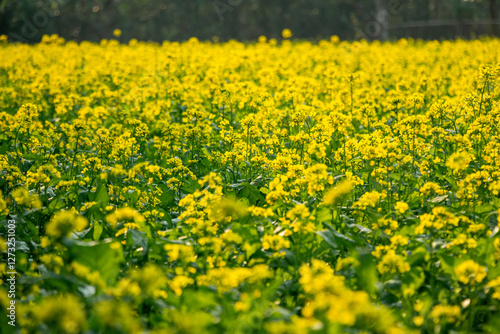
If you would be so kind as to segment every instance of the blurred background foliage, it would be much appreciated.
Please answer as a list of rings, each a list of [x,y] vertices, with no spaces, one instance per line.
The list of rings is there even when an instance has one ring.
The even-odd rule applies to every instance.
[[[284,27],[291,29],[295,38],[320,39],[336,35],[343,39],[394,39],[404,37],[431,39],[456,38],[471,38],[483,35],[499,35],[498,0],[363,0],[359,1],[343,0],[130,0],[0,0],[0,34],[8,35],[10,40],[29,42],[39,42],[43,34],[58,34],[67,39],[96,41],[112,38],[114,29],[120,29],[122,43],[132,39],[155,41],[172,40],[182,41],[194,36],[202,40],[223,40],[235,39],[246,41],[256,40],[260,35],[279,38]]]

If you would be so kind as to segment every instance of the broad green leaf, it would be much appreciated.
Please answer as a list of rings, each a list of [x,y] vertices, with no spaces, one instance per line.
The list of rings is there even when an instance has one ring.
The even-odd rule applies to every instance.
[[[148,241],[145,233],[134,229],[129,229],[127,233],[127,237],[126,242],[127,246],[134,248],[132,249],[134,250],[142,247],[141,255],[143,256],[147,254],[148,250]]]
[[[360,262],[359,266],[355,267],[355,271],[357,279],[360,287],[372,296],[377,292],[378,273],[376,269],[376,265],[373,257],[369,248],[360,248],[356,249],[358,261]]]
[[[405,289],[410,289],[414,291],[416,291],[425,281],[425,274],[422,268],[420,267],[412,267],[409,272],[405,273],[402,279],[403,285],[403,292],[404,290]]]
[[[333,249],[338,249],[339,247],[339,246],[335,240],[331,231],[325,229],[325,230],[320,231],[316,231],[315,233],[322,237]]]
[[[98,241],[99,240],[101,235],[103,231],[103,227],[101,223],[97,221],[95,221],[93,225],[94,228],[93,233],[93,239],[94,241]]]
[[[68,247],[68,251],[72,260],[88,267],[92,271],[98,271],[105,282],[109,285],[114,284],[120,271],[121,264],[124,260],[122,247],[120,243],[111,239],[107,239],[102,241],[88,241],[90,242],[74,241],[70,242],[66,241],[66,246]]]
[[[95,201],[99,203],[102,208],[103,208],[108,205],[109,201],[109,197],[106,185],[104,182],[99,182],[99,184],[96,191],[95,197]]]

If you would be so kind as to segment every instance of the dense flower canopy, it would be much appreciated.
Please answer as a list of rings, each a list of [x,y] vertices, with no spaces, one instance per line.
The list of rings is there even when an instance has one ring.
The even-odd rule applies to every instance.
[[[296,333],[320,331],[331,333],[486,332],[498,326],[500,291],[500,240],[499,229],[500,153],[499,56],[500,39],[443,41],[341,42],[337,38],[317,43],[291,41],[292,31],[283,31],[284,41],[262,38],[256,43],[202,43],[196,40],[158,44],[132,41],[126,46],[113,39],[99,44],[66,42],[58,36],[46,36],[41,44],[29,45],[0,42],[0,245],[2,249],[0,300],[2,312],[8,307],[9,249],[15,248],[17,326],[25,332],[79,333],[83,331],[133,333],[147,330],[153,333],[251,332]],[[7,225],[15,220],[15,236],[12,240]],[[1,332],[13,330],[2,320]]]

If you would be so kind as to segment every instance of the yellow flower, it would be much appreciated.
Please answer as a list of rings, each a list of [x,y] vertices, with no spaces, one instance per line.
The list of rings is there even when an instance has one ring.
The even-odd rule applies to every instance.
[[[165,244],[164,248],[167,252],[169,261],[175,261],[179,260],[187,262],[191,262],[195,261],[196,257],[196,256],[193,250],[192,246],[185,245],[181,244]]]
[[[358,260],[354,258],[349,256],[350,257],[343,258],[339,260],[338,261],[336,267],[336,271],[340,271],[346,268],[353,266],[355,267],[360,265],[358,264],[360,264]]]
[[[132,284],[135,283],[140,287],[141,296],[153,298],[160,293],[159,290],[164,290],[169,280],[160,266],[149,263],[142,268],[132,270],[129,275]]]
[[[113,30],[113,35],[116,37],[120,37],[122,35],[122,31],[120,29],[117,29]]]
[[[381,275],[388,273],[393,274],[399,273],[402,274],[410,270],[410,265],[405,260],[402,256],[396,255],[394,250],[389,250],[382,258],[379,264],[377,264],[377,268]]]
[[[102,278],[98,271],[92,271],[87,267],[77,262],[72,262],[70,266],[70,267],[75,275],[80,278],[85,279],[92,284],[98,287],[103,288],[107,285],[106,284]]]
[[[408,204],[404,202],[398,201],[397,203],[396,201],[395,210],[397,211],[401,214],[405,213],[409,208],[409,206]]]
[[[245,312],[249,310],[251,306],[251,304],[247,302],[237,301],[234,305],[234,309],[239,312]]]
[[[265,208],[255,206],[251,206],[247,208],[247,210],[252,216],[257,217],[261,216],[262,217],[267,218],[273,216],[273,212],[272,209],[268,208],[267,209]]]
[[[17,188],[12,192],[12,196],[18,205],[25,205],[30,208],[42,209],[42,203],[39,198],[38,195],[34,194],[29,194],[28,190],[24,188]]]
[[[424,318],[421,316],[415,316],[413,319],[414,324],[418,327],[420,327],[424,322]]]
[[[46,224],[46,231],[47,235],[51,236],[57,239],[66,236],[70,235],[71,232],[75,231],[81,231],[88,226],[88,222],[86,218],[75,213],[71,211],[60,211],[55,214],[50,221]]]
[[[43,248],[45,248],[51,245],[50,241],[48,237],[42,237],[40,241],[40,246]]]
[[[120,208],[116,210],[112,213],[107,215],[105,219],[109,224],[113,226],[113,227],[117,225],[118,223],[127,221],[132,220],[137,224],[139,224],[139,225],[145,221],[144,217],[138,212],[135,210],[129,207],[123,207],[125,208]]]
[[[38,323],[42,323],[53,330],[62,333],[80,333],[85,329],[86,319],[87,318],[84,309],[84,307],[77,297],[70,295],[57,295],[45,297],[39,304],[34,306],[33,311],[33,319]]]
[[[398,222],[392,219],[388,218],[389,219],[384,218],[380,218],[377,222],[372,224],[372,228],[375,229],[379,228],[380,229],[384,229],[385,234],[391,234],[392,232],[393,231],[397,229],[399,225]]]
[[[396,246],[394,247],[401,246],[406,246],[408,243],[408,237],[405,237],[400,235],[396,235],[391,238],[391,246]]]
[[[456,172],[466,169],[469,165],[469,164],[472,160],[472,156],[468,153],[464,151],[460,152],[457,152],[451,155],[448,159],[446,163],[446,166]]]
[[[443,189],[441,189],[441,187],[437,184],[433,182],[426,182],[420,189],[419,191],[424,194],[427,195],[433,194],[442,195],[447,192]]]
[[[291,36],[292,38],[292,33],[290,29],[285,28],[282,32],[282,37],[286,39],[290,38]]]
[[[296,206],[289,211],[288,211],[286,217],[292,220],[297,218],[298,219],[304,219],[308,217],[309,217],[310,213],[308,208],[303,204],[297,204]]]
[[[434,306],[430,314],[431,317],[436,324],[442,321],[450,323],[452,323],[459,319],[461,313],[460,308],[459,306],[435,305],[437,306]]]
[[[88,210],[94,206],[99,204],[96,202],[88,202],[86,203],[80,208],[80,212],[82,212]]]
[[[182,289],[183,289],[187,286],[194,283],[194,281],[192,278],[182,275],[178,275],[168,282],[169,287],[173,290],[176,295],[179,296],[182,294]]]
[[[387,196],[383,193],[380,193],[376,191],[370,191],[372,192],[367,192],[360,197],[353,205],[354,208],[364,210],[369,207],[375,207],[381,199],[385,198]]]
[[[230,217],[234,219],[243,217],[247,215],[247,207],[240,201],[225,198],[222,199],[215,205],[214,210],[218,218],[223,218]]]
[[[134,281],[129,278],[123,278],[118,281],[118,282],[114,288],[108,290],[108,293],[114,296],[119,297],[127,296],[138,297],[141,293],[141,289],[139,285],[136,281]]]
[[[348,180],[344,180],[340,182],[335,186],[329,190],[328,190],[323,199],[324,204],[329,205],[336,204],[343,200],[354,188],[354,184],[352,181]]]
[[[244,282],[253,283],[264,280],[273,276],[273,274],[266,265],[257,265],[250,268],[215,268],[208,271],[206,275],[201,275],[196,278],[199,285],[208,286],[214,283],[218,288],[219,292],[223,293],[228,291],[232,288],[238,286]]]
[[[136,316],[135,312],[131,310],[128,304],[120,300],[117,301],[113,300],[102,300],[94,304],[95,319],[100,325],[103,333],[109,333],[116,332],[117,330],[129,333],[139,333],[144,332],[140,321]]]
[[[415,234],[420,234],[424,233],[430,229],[434,229],[439,230],[447,228],[451,226],[458,226],[459,218],[455,216],[444,207],[436,207],[432,209],[432,214],[424,214],[419,217],[421,223],[415,229]]]
[[[117,237],[121,235],[124,235],[125,238],[129,229],[134,229],[138,231],[142,231],[141,226],[135,223],[124,223],[122,228],[115,233],[116,238]]]
[[[2,193],[0,190],[0,214],[5,215],[6,215],[10,212],[9,211],[7,204],[7,201],[5,201],[2,195]]]
[[[340,42],[340,38],[336,35],[334,35],[330,37],[330,42],[334,44],[336,44]]]
[[[271,249],[277,251],[290,247],[290,242],[279,235],[265,235],[262,240],[262,245],[264,250]]]
[[[483,281],[487,274],[485,267],[481,266],[472,260],[467,260],[459,264],[455,269],[455,273],[457,276],[459,281],[465,284],[470,284],[479,283]]]
[[[494,290],[493,295],[492,293],[492,298],[499,300],[500,300],[500,277],[497,277],[486,284],[486,293],[488,289],[493,288]]]

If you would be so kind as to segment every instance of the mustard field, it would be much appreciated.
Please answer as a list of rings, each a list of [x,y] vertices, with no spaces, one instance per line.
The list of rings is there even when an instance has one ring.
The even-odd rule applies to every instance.
[[[199,41],[152,43],[103,40],[100,44],[67,42],[57,36],[45,36],[40,44],[28,45],[0,40],[0,278],[1,333],[498,333],[500,329],[500,39],[442,41],[344,42],[335,37],[318,43],[260,38],[257,43],[212,43]]]

